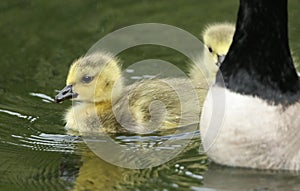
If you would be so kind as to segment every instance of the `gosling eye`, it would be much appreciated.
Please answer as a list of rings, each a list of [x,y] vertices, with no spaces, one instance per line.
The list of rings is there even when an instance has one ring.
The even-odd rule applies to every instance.
[[[213,51],[211,47],[208,47],[209,52],[212,53]]]
[[[81,80],[83,83],[90,83],[93,79],[93,77],[91,76],[83,76]]]

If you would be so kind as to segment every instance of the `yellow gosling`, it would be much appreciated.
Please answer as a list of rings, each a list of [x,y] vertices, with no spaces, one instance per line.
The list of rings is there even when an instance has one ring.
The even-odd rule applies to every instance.
[[[73,99],[75,102],[71,108],[67,110],[65,116],[66,128],[80,132],[102,132],[117,133],[122,132],[149,133],[156,130],[174,129],[180,126],[194,124],[198,123],[200,111],[198,104],[196,91],[186,91],[188,87],[193,88],[188,79],[150,79],[140,81],[128,86],[124,86],[122,76],[120,61],[109,54],[99,52],[80,58],[71,65],[68,75],[65,88],[61,90],[55,98],[57,102],[61,102],[66,99]]]
[[[235,25],[230,23],[224,22],[226,23],[217,23],[208,25],[202,33],[202,38],[205,46],[202,54],[200,58],[196,61],[196,65],[193,65],[189,71],[191,79],[197,84],[203,85],[203,83],[207,83],[206,79],[210,85],[212,83],[218,70],[218,68],[224,60],[232,42],[233,37],[235,30]],[[203,78],[205,74],[208,79]]]
[[[205,47],[202,54],[201,58],[196,61],[196,65],[192,65],[192,66],[189,72],[191,79],[197,84],[203,85],[208,82],[209,84],[213,83],[214,79],[219,67],[223,62],[232,42],[235,29],[235,25],[232,23],[225,22],[223,23],[215,23],[208,25],[202,33],[202,37]],[[294,62],[295,67],[298,68],[299,66],[299,60],[292,51],[291,51]],[[204,72],[208,78],[205,81]],[[300,73],[297,74],[300,76]]]

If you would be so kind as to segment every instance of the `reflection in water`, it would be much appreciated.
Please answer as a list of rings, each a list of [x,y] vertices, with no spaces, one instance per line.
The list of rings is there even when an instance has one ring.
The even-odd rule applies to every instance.
[[[166,131],[160,132],[164,134],[164,135],[149,135],[145,136],[135,135],[128,136],[124,135],[115,137],[108,136],[110,135],[100,134],[96,135],[84,134],[83,138],[88,147],[100,157],[104,160],[113,164],[124,168],[137,169],[143,169],[163,164],[174,158],[182,151],[183,151],[192,138],[199,138],[200,136],[198,131],[194,132],[184,132],[185,130],[174,132],[177,134],[165,135],[166,133],[174,133],[172,129],[171,131]],[[196,129],[197,124],[183,127],[182,128],[187,130],[190,129]]]
[[[116,188],[120,187],[120,183],[124,182],[123,173],[125,169],[120,168],[116,166],[110,164],[104,161],[97,156],[91,151],[86,148],[81,154],[82,165],[77,176],[74,187],[73,191],[96,190],[116,190]]]
[[[249,169],[237,168],[223,167],[215,164],[209,165],[208,171],[204,173],[204,187],[210,188],[214,190],[219,190],[242,191],[285,191],[287,190],[292,191],[296,191],[300,190],[300,179],[299,172],[279,171],[272,171]],[[193,190],[197,190],[202,191],[202,187],[193,187]]]
[[[90,150],[84,144],[79,146],[81,151],[81,157],[82,164],[75,182],[74,190],[78,191],[85,190],[134,190],[151,190],[156,189],[161,190],[166,189],[164,190],[188,189],[191,185],[200,187],[202,179],[202,174],[206,168],[207,159],[205,155],[198,155],[199,139],[193,139],[183,152],[174,159],[162,165],[155,167],[144,169],[128,169],[119,167],[106,162],[100,158]],[[152,145],[158,137],[156,136],[145,136],[138,138],[135,136],[121,136],[114,138],[121,142],[132,146],[135,145],[135,148],[141,148],[139,142],[147,143],[148,146]],[[183,157],[187,154],[194,155],[194,157],[187,158]],[[163,138],[159,140],[163,142]],[[105,146],[104,141],[102,146]]]
[[[79,137],[67,135],[41,133],[37,135],[29,135],[25,136],[15,135],[11,135],[11,143],[9,149],[0,147],[0,153],[6,152],[6,159],[18,157],[22,156],[22,161],[11,161],[0,159],[0,171],[7,169],[13,165],[12,174],[6,174],[2,180],[8,184],[18,181],[22,188],[30,182],[29,190],[64,190],[64,189],[77,191],[92,190],[159,190],[192,190],[199,191],[208,190],[221,191],[225,190],[236,191],[282,191],[287,189],[295,191],[300,189],[300,179],[299,174],[283,171],[261,171],[250,169],[231,168],[221,166],[214,164],[209,165],[209,160],[199,147],[200,143],[199,135],[197,131],[196,136],[191,140],[186,148],[175,158],[168,162],[159,166],[145,169],[128,169],[119,167],[111,164],[105,161],[91,151],[85,143]],[[121,144],[128,145],[134,148],[139,149],[147,147],[152,147],[158,142],[162,142],[171,137],[152,135],[145,136],[123,135],[121,136],[111,137]],[[36,155],[40,151],[43,155]],[[55,153],[61,153],[58,157]],[[104,147],[106,142],[102,142]],[[36,177],[31,181],[31,177]],[[49,182],[49,178],[54,180]]]

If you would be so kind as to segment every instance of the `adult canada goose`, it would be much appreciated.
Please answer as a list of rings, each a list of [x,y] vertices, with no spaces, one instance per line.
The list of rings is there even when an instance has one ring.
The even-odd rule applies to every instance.
[[[149,133],[158,130],[162,130],[171,129],[186,125],[194,124],[198,123],[200,112],[200,107],[193,107],[198,103],[196,91],[186,91],[186,89],[194,90],[188,79],[181,79],[177,78],[169,79],[150,79],[140,81],[128,86],[124,85],[122,76],[121,67],[118,59],[106,53],[100,52],[96,52],[78,59],[71,65],[67,79],[65,88],[61,90],[55,99],[58,103],[66,99],[72,99],[77,102],[65,113],[66,128],[77,131],[81,133],[86,132],[100,132],[119,133],[123,132],[144,133]]]
[[[231,47],[217,75],[216,82],[209,92],[202,111],[200,128],[202,141],[204,149],[212,160],[223,165],[264,169],[275,169],[300,170],[300,89],[298,77],[292,60],[288,42],[287,15],[287,0],[240,0],[236,30]],[[225,110],[221,120],[222,115],[216,115],[215,111]]]

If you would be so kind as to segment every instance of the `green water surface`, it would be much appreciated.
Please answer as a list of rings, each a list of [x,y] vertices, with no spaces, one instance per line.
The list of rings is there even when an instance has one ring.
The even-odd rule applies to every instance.
[[[0,162],[0,190],[18,190],[22,191],[31,190],[139,190],[178,190],[213,191],[217,190],[242,191],[300,190],[300,179],[296,173],[251,170],[222,167],[212,163],[207,158],[201,151],[199,133],[195,132],[195,136],[185,150],[176,157],[165,164],[148,169],[132,170],[115,166],[104,161],[92,153],[80,137],[69,135],[65,131],[62,119],[63,113],[72,102],[57,104],[52,101],[57,91],[64,86],[69,66],[73,60],[85,54],[88,49],[97,41],[106,35],[116,30],[129,25],[143,23],[162,23],[172,25],[184,29],[199,38],[201,32],[207,24],[214,22],[235,21],[238,7],[238,0],[228,0],[224,1],[216,0],[162,0],[158,1],[144,0],[112,0],[108,1],[94,0],[53,0],[49,1],[37,0],[0,0]],[[125,66],[137,61],[149,58],[166,60],[179,66],[183,71],[187,71],[187,58],[175,51],[164,47],[148,46],[140,46],[125,51],[120,54]],[[296,0],[289,0],[289,22],[290,44],[296,58],[300,56],[300,3]]]

